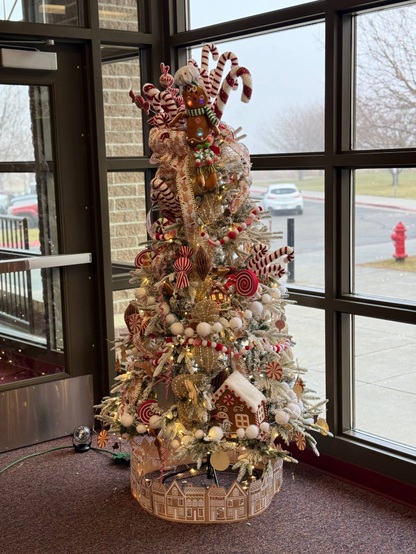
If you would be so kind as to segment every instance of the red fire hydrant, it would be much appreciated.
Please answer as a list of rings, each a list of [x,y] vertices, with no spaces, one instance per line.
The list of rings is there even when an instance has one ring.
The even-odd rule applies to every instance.
[[[395,251],[393,257],[398,261],[403,261],[408,256],[405,250],[405,240],[407,236],[406,233],[406,228],[402,222],[399,222],[394,229],[394,233],[391,235],[391,239],[395,242]]]

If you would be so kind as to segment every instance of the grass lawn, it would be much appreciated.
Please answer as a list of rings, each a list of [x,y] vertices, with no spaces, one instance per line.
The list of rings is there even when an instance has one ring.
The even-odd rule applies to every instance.
[[[410,256],[401,261],[397,261],[393,258],[385,260],[381,260],[373,262],[363,263],[365,264],[358,264],[363,267],[371,267],[392,270],[404,271],[409,272],[416,272],[416,256]]]
[[[397,187],[392,187],[392,176],[390,172],[386,170],[358,170],[354,172],[355,179],[356,195],[363,195],[378,196],[396,198],[416,198],[416,171],[412,169],[405,169],[399,174],[398,179],[399,183]],[[324,175],[315,175],[311,176],[305,175],[303,179],[280,177],[278,171],[276,171],[276,179],[270,179],[267,181],[256,182],[256,174],[254,178],[253,188],[260,188],[265,187],[269,184],[281,182],[293,182],[303,191],[324,191]]]

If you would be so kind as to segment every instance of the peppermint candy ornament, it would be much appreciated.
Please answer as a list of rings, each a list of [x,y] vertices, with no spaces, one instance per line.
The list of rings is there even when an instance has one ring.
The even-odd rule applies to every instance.
[[[154,399],[148,399],[144,401],[138,406],[137,413],[139,418],[143,423],[147,425],[148,424],[150,419],[154,414],[151,408],[154,404],[157,404],[157,401]]]
[[[237,273],[235,281],[235,292],[243,296],[250,297],[254,295],[257,291],[259,283],[258,277],[254,271],[247,269],[242,269]]]
[[[270,378],[277,381],[281,379],[283,372],[282,366],[276,361],[270,361],[266,366],[265,371],[266,375]]]

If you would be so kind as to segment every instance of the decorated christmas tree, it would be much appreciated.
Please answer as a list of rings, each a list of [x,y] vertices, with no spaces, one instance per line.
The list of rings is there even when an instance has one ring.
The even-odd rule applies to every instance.
[[[159,166],[151,183],[152,209],[148,217],[148,232],[150,239],[136,257],[132,280],[136,287],[133,298],[125,312],[126,332],[117,344],[117,376],[110,396],[103,399],[98,416],[109,430],[130,442],[132,451],[132,490],[143,507],[162,517],[185,521],[223,521],[247,518],[265,509],[280,485],[282,460],[294,460],[286,447],[292,443],[302,451],[308,443],[316,452],[316,441],[310,431],[327,434],[329,428],[321,416],[325,403],[306,387],[304,377],[306,370],[297,364],[286,318],[287,289],[280,281],[294,255],[293,249],[287,246],[271,252],[272,236],[264,222],[268,215],[250,197],[251,174],[249,153],[238,137],[239,132],[223,122],[223,112],[231,92],[242,86],[241,101],[248,103],[252,94],[252,79],[249,71],[240,65],[235,54],[227,51],[220,56],[214,44],[203,46],[200,66],[192,59],[172,76],[167,65],[162,64],[159,86],[144,84],[141,95],[129,92],[133,102],[149,116],[151,160]],[[195,515],[192,509],[168,511],[166,475],[202,470],[215,479],[207,498],[204,485],[199,492],[207,509]],[[216,472],[233,473],[233,494],[243,499],[239,513],[220,508],[230,490],[222,487]],[[184,490],[175,478],[171,484],[179,489],[175,494],[196,494],[197,485]],[[228,62],[232,66],[224,79],[224,68]],[[208,70],[211,56],[216,64],[214,69]]]

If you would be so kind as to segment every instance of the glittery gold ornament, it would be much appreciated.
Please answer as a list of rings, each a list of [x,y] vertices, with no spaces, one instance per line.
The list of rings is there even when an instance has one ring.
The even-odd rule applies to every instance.
[[[217,304],[214,300],[206,299],[201,301],[196,304],[192,311],[192,318],[194,322],[206,322],[210,323],[216,321],[219,315],[219,309]]]
[[[193,358],[200,368],[207,372],[211,373],[216,369],[218,361],[219,356],[219,352],[209,347],[197,346],[193,348]]]
[[[205,224],[213,224],[216,220],[222,216],[222,207],[221,202],[218,198],[216,193],[208,193],[203,196],[200,204],[198,210],[198,215]]]
[[[177,407],[179,419],[184,426],[188,428],[192,426],[193,422],[199,421],[197,409],[200,391],[204,389],[205,376],[201,374],[182,374],[175,377],[172,381],[172,390],[177,400]]]

